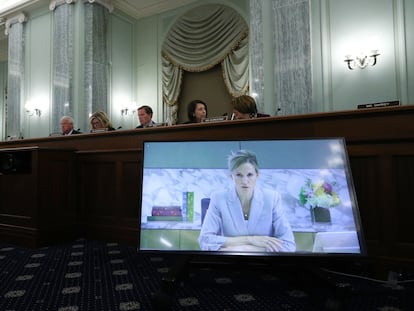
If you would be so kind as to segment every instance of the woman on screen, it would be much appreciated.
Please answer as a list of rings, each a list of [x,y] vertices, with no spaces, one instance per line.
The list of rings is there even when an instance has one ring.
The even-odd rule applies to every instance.
[[[268,252],[293,252],[296,248],[293,234],[289,223],[284,214],[281,204],[281,198],[278,193],[269,189],[261,189],[255,185],[259,175],[257,159],[253,151],[241,150],[230,155],[228,161],[230,176],[234,183],[231,191],[224,190],[215,192],[211,196],[210,204],[205,217],[198,240],[201,250],[218,251],[245,251]]]

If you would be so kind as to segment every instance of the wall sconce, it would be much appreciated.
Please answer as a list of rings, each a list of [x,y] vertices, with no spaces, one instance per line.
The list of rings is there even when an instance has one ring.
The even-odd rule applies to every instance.
[[[375,66],[377,62],[377,58],[380,54],[379,55],[378,50],[371,50],[371,55],[367,56],[369,55],[362,53],[356,56],[346,55],[345,58],[344,62],[346,62],[349,70],[352,70],[358,67],[362,69],[366,68],[368,65],[373,66]]]
[[[41,116],[41,109],[32,103],[33,102],[28,101],[24,106],[28,115],[31,116],[35,115],[39,117]]]
[[[129,108],[127,107],[125,107],[121,109],[121,116],[125,116],[123,115],[127,116],[128,114]]]
[[[125,117],[129,115],[133,115],[135,113],[136,109],[136,104],[134,103],[130,103],[132,104],[126,104],[125,106],[123,105],[120,111],[121,111],[121,115],[122,117],[126,116]]]

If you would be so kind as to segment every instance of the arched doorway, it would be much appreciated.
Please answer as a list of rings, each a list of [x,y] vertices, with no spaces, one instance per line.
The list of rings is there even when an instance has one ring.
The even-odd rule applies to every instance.
[[[217,4],[209,4],[192,9],[179,18],[169,31],[162,47],[162,83],[163,101],[165,114],[164,119],[169,119],[176,123],[187,120],[185,109],[188,102],[194,99],[204,100],[208,103],[209,115],[214,116],[229,113],[230,98],[248,93],[249,84],[248,25],[236,11],[229,7]],[[222,93],[223,97],[207,99],[201,98],[202,94],[208,94],[217,93],[224,86],[227,91]],[[200,91],[200,95],[192,91],[188,93],[188,88],[195,88],[195,83]],[[221,79],[213,78],[221,76],[222,84],[216,82]]]
[[[212,117],[215,116],[220,116],[226,113],[230,116],[232,111],[231,102],[231,96],[226,87],[223,80],[221,65],[217,65],[208,70],[200,72],[190,72],[184,71],[183,74],[182,85],[180,95],[178,99],[178,123],[182,123],[188,120],[187,115],[187,104],[194,99],[199,99],[206,103],[208,107],[208,116]]]

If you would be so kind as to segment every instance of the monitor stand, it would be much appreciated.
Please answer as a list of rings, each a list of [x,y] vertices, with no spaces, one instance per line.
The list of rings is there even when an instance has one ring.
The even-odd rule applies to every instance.
[[[291,264],[270,263],[265,261],[260,264],[254,263],[252,264],[247,261],[242,263],[248,270],[261,271],[270,271],[275,272],[288,283],[299,284],[308,288],[324,288],[334,293],[330,297],[326,297],[325,306],[325,310],[334,311],[343,310],[350,293],[350,287],[346,286],[340,288],[330,279],[326,273],[323,273],[318,265],[306,264],[305,262]],[[191,266],[202,266],[213,267],[216,269],[240,268],[240,263],[238,260],[222,261],[200,261],[196,255],[185,255],[180,255],[174,258],[174,263],[166,276],[162,278],[160,288],[157,292],[153,294],[151,301],[152,309],[156,311],[164,311],[171,310],[175,302],[177,289],[189,278]]]
[[[189,267],[191,263],[192,257],[191,255],[183,255],[175,257],[175,263],[169,271],[166,277],[162,278],[161,282],[161,286],[160,290],[153,295],[151,301],[153,310],[158,311],[162,311],[171,310],[175,296],[176,290],[180,285],[189,275]]]

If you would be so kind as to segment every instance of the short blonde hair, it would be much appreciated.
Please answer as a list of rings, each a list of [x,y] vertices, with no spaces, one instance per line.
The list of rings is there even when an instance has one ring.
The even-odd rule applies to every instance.
[[[230,172],[234,171],[243,164],[248,163],[250,163],[255,169],[256,173],[260,172],[259,171],[259,168],[256,155],[254,152],[247,150],[239,150],[231,153],[228,158],[228,168]]]
[[[106,113],[102,111],[98,111],[94,113],[93,113],[90,118],[90,123],[92,130],[93,128],[92,121],[95,119],[99,120],[103,127],[104,128],[112,128],[112,126],[111,122],[108,117]]]

